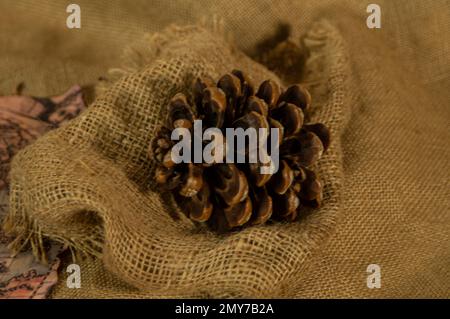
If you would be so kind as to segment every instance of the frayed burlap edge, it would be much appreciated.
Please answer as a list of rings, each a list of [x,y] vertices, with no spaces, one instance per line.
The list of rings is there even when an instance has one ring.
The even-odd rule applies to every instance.
[[[339,159],[332,172],[322,172],[319,165],[319,172],[332,178],[334,187],[333,197],[328,199],[333,205],[333,209],[318,219],[320,226],[320,232],[312,233],[308,235],[309,250],[305,257],[314,251],[329,234],[333,230],[339,208],[341,182],[342,178],[341,174],[340,145],[339,136],[347,120],[343,114],[343,107],[346,107],[343,94],[345,87],[346,61],[346,56],[337,54],[330,56],[328,52],[346,52],[342,40],[333,27],[322,21],[314,26],[305,38],[305,42],[312,52],[307,67],[310,71],[306,79],[309,84],[314,97],[316,98],[312,115],[312,119],[320,119],[322,109],[337,103],[341,105],[340,113],[335,115],[342,119],[331,128],[334,138],[335,148],[333,156],[334,160]],[[30,245],[35,255],[42,261],[46,261],[45,250],[43,246],[44,238],[48,237],[64,244],[74,251],[74,257],[80,255],[92,255],[98,257],[102,257],[103,235],[102,225],[95,226],[88,236],[81,238],[70,238],[45,232],[42,228],[21,205],[21,199],[14,195],[21,194],[20,183],[13,183],[15,190],[10,199],[12,209],[4,224],[5,231],[15,235],[16,239],[10,244],[14,251],[20,251],[23,247]],[[123,68],[117,69],[112,71],[114,79],[105,86],[99,88],[99,92],[103,92],[118,79],[137,70],[141,67],[157,59],[161,48],[166,42],[174,40],[185,28],[171,27],[166,33],[145,37],[148,44],[143,51],[133,46],[127,54],[128,60]],[[317,218],[313,214],[302,222],[307,223]],[[300,270],[296,266],[290,273]],[[316,74],[325,74],[322,78]],[[323,161],[327,161],[328,154]],[[285,278],[289,278],[289,274],[286,274]],[[334,90],[330,93],[330,87]],[[322,223],[325,218],[326,222]]]

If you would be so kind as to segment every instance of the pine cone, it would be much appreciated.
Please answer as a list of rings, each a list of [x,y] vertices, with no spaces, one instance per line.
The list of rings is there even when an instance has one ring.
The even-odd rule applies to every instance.
[[[172,192],[178,204],[188,217],[195,221],[208,223],[213,228],[221,231],[240,226],[261,224],[271,219],[292,221],[296,219],[301,205],[318,207],[322,199],[322,185],[318,177],[310,168],[319,159],[330,144],[330,134],[326,126],[320,123],[304,124],[304,113],[311,105],[311,97],[308,91],[300,85],[292,85],[284,91],[275,81],[265,80],[256,91],[247,76],[240,71],[235,70],[221,77],[217,83],[207,78],[199,78],[194,82],[190,100],[186,95],[179,93],[172,98],[168,107],[167,123],[161,127],[151,143],[149,154],[158,163],[155,175],[156,182],[164,189]],[[225,128],[279,128],[279,169],[274,175],[261,173],[262,162],[237,164],[222,162],[204,163],[195,163],[192,153],[192,162],[175,164],[170,154],[175,143],[170,139],[172,131],[176,128],[185,128],[193,132],[194,120],[202,120],[203,130],[213,127],[220,129],[225,136]],[[246,147],[245,154],[247,160],[250,152],[258,150]],[[258,137],[270,140],[270,135]]]
[[[262,53],[257,57],[257,61],[265,66],[279,76],[288,83],[294,83],[300,79],[306,62],[309,53],[302,42],[297,43],[289,39],[279,43],[274,47],[267,51]]]

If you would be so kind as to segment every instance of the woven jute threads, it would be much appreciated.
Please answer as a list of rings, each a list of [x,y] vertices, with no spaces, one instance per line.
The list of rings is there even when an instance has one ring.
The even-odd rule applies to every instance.
[[[336,139],[315,167],[323,182],[323,206],[312,214],[307,213],[294,223],[288,224],[259,225],[226,235],[219,235],[198,227],[183,215],[174,215],[175,208],[162,199],[155,182],[150,178],[154,173],[156,162],[147,156],[148,146],[166,115],[166,106],[176,92],[186,92],[197,77],[217,78],[236,67],[249,75],[258,84],[268,79],[283,86],[278,77],[215,35],[199,27],[169,28],[163,33],[150,38],[148,46],[132,52],[133,68],[122,68],[120,79],[105,88],[88,110],[66,126],[45,136],[18,154],[13,162],[11,174],[11,212],[6,222],[6,228],[17,236],[15,248],[27,243],[34,243],[36,254],[42,256],[40,244],[45,237],[65,243],[77,252],[101,257],[107,269],[128,283],[152,295],[183,296],[273,296],[297,273],[306,257],[326,238],[334,224],[340,201],[340,176],[337,171],[341,165],[340,142]],[[329,99],[313,92],[318,97],[317,102],[311,109],[311,121],[325,123],[330,129],[332,136],[338,136],[344,122],[341,116],[345,102],[341,95],[343,82],[330,82],[333,87],[321,88],[320,92],[331,90],[336,93]],[[334,59],[324,61],[323,67],[339,71],[339,66]],[[330,30],[321,25],[318,29],[324,43]]]

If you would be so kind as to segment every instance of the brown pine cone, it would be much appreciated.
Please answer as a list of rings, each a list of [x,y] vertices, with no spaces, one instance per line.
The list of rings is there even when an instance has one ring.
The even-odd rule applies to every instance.
[[[235,70],[221,77],[217,83],[207,78],[198,78],[193,85],[191,99],[181,93],[176,94],[169,103],[167,120],[165,125],[161,127],[150,146],[149,156],[158,162],[154,180],[164,189],[173,193],[179,206],[193,221],[206,222],[215,229],[224,230],[240,226],[261,224],[271,219],[294,221],[302,205],[316,207],[320,205],[322,198],[322,183],[310,167],[319,160],[330,144],[330,134],[326,126],[320,123],[304,124],[304,113],[311,105],[311,97],[308,91],[300,85],[293,85],[284,90],[275,81],[265,80],[256,91],[248,77],[240,71]],[[172,159],[171,152],[175,143],[171,139],[171,133],[176,128],[185,128],[194,133],[194,120],[202,120],[203,131],[208,128],[217,128],[221,130],[225,141],[226,128],[279,128],[279,168],[273,175],[260,173],[263,162],[247,163],[205,162],[195,163],[193,150],[191,163],[177,163]],[[245,147],[245,158],[248,159],[250,152],[257,152],[258,148]],[[270,140],[271,135],[257,137]]]

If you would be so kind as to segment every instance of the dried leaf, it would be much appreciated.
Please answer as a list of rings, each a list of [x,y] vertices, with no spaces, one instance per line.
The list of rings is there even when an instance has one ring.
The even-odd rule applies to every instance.
[[[86,108],[82,95],[82,90],[80,86],[76,85],[61,95],[45,98],[26,96],[21,95],[3,96],[0,97],[0,190],[6,187],[8,183],[7,178],[12,157],[21,149],[41,135],[48,131],[61,125],[77,116],[80,112]]]

